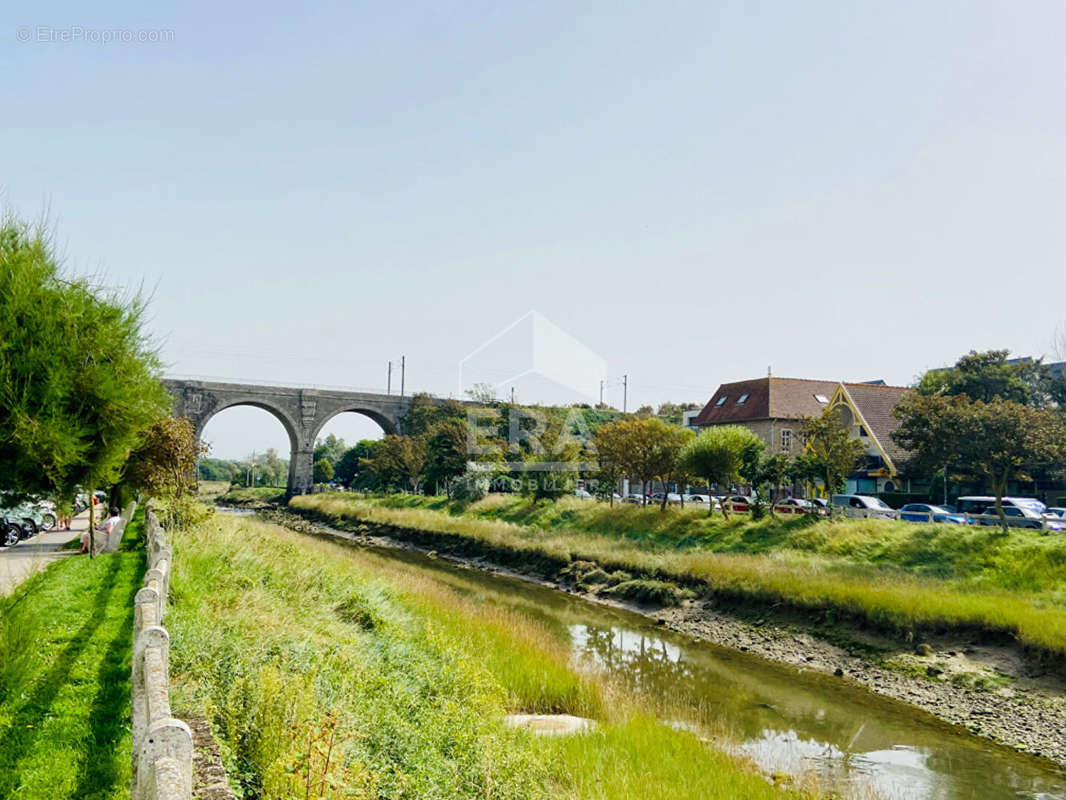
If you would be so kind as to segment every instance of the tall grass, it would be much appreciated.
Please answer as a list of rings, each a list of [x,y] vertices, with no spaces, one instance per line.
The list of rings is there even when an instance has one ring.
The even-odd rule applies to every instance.
[[[443,546],[456,541],[520,559],[547,561],[551,569],[578,559],[652,578],[670,580],[730,599],[778,603],[805,610],[834,610],[885,629],[910,632],[924,628],[966,628],[1015,636],[1022,644],[1066,656],[1066,538],[1019,530],[1005,537],[981,528],[862,520],[829,522],[804,519],[750,521],[743,517],[707,519],[705,512],[687,510],[667,512],[621,506],[615,508],[574,500],[531,507],[528,501],[495,497],[468,506],[430,498],[395,497],[367,501],[340,494],[294,497],[290,507],[344,525],[371,523],[424,532],[440,535]]]
[[[659,724],[637,698],[571,666],[569,648],[541,624],[519,612],[494,608],[425,573],[367,553],[297,534],[252,519],[217,516],[199,526],[173,535],[176,553],[169,626],[172,638],[171,668],[178,707],[205,711],[214,720],[231,774],[240,780],[246,797],[287,798],[312,787],[311,797],[526,798],[767,798],[783,796],[751,768],[687,734]],[[541,739],[503,725],[503,716],[510,711],[565,712],[596,717],[599,732],[582,740]],[[330,768],[322,756],[327,730],[334,749]]]

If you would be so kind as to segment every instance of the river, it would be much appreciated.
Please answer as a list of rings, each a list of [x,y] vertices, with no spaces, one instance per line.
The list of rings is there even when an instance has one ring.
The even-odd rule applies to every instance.
[[[768,773],[817,771],[822,787],[848,792],[868,787],[890,800],[973,800],[1066,799],[1066,773],[1050,762],[1015,752],[940,721],[922,711],[832,677],[780,665],[758,657],[666,631],[639,614],[601,605],[541,585],[458,566],[414,552],[370,547],[381,557],[405,562],[484,602],[519,610],[541,621],[568,643],[576,660],[609,673],[635,690],[678,710],[672,724],[710,732],[725,730],[737,740],[739,749]]]
[[[604,671],[634,690],[671,709],[669,723],[713,735],[724,732],[737,743],[736,748],[768,773],[783,772],[795,775],[815,770],[823,787],[859,797],[868,788],[887,800],[1066,800],[1066,772],[1051,762],[1019,753],[947,724],[921,710],[881,696],[841,679],[784,665],[663,629],[642,615],[595,603],[548,587],[463,566],[408,550],[366,547],[384,559],[401,562],[483,602],[513,609],[539,620],[569,646],[576,662]]]

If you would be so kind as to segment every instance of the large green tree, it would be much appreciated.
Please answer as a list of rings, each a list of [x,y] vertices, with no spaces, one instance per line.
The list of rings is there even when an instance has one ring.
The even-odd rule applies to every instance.
[[[988,481],[995,496],[995,506],[1004,533],[1008,530],[1001,502],[1011,480],[1029,480],[1036,470],[1061,467],[1066,455],[1066,425],[1058,414],[1048,409],[1041,409],[997,397],[987,403],[964,396],[934,396],[903,403],[896,413],[901,423],[894,436],[898,444],[911,450],[917,464],[950,464],[953,470]]]
[[[1040,359],[1010,361],[1008,349],[980,351],[971,351],[959,358],[953,368],[928,371],[922,378],[917,387],[918,393],[924,395],[965,395],[974,400],[989,402],[997,398],[1040,407],[1048,406],[1054,396],[1054,379],[1048,368]]]
[[[361,475],[364,471],[361,460],[373,458],[374,452],[378,441],[370,440],[361,440],[352,447],[345,451],[335,468],[334,477],[346,486],[351,486],[357,483],[357,477]]]
[[[142,326],[145,305],[139,296],[125,296],[62,273],[44,233],[9,219],[0,224],[0,473],[9,487],[23,493],[50,493],[72,498],[77,486],[85,489],[117,482],[129,455],[155,421],[169,413],[171,400],[159,380],[160,362]]]
[[[322,459],[326,459],[330,463],[331,467],[336,467],[344,453],[349,449],[343,439],[331,433],[325,437],[317,439],[313,454],[313,461],[316,462]]]
[[[736,425],[724,425],[706,428],[684,446],[679,457],[689,473],[703,477],[709,486],[713,485],[724,486],[728,492],[733,484],[741,479],[741,471],[746,455],[762,446],[762,440],[748,428]],[[708,516],[713,513],[714,501],[708,504]],[[722,505],[723,514],[728,520],[728,508]]]
[[[401,487],[417,492],[422,476],[426,460],[426,446],[423,438],[389,434],[377,444],[372,457],[363,460],[363,466],[372,472],[385,488]]]

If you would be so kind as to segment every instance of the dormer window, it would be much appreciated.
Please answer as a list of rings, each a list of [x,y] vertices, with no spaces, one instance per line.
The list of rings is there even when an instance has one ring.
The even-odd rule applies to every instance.
[[[721,407],[727,401],[728,397],[727,396],[723,396],[717,400],[715,404],[715,407]]]
[[[818,403],[822,405],[826,405],[829,403],[829,399],[823,394],[813,394],[814,398]]]
[[[743,404],[747,401],[750,396],[750,393],[744,393],[739,397],[737,401],[737,405]]]

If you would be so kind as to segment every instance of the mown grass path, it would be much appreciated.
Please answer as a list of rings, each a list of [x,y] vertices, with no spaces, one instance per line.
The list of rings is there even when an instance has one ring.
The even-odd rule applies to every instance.
[[[0,798],[56,800],[64,798],[123,798],[129,795],[130,766],[129,693],[133,599],[142,582],[145,565],[142,551],[126,551],[90,559],[84,556],[68,557],[33,577],[0,605]],[[126,533],[134,541],[136,529]]]

